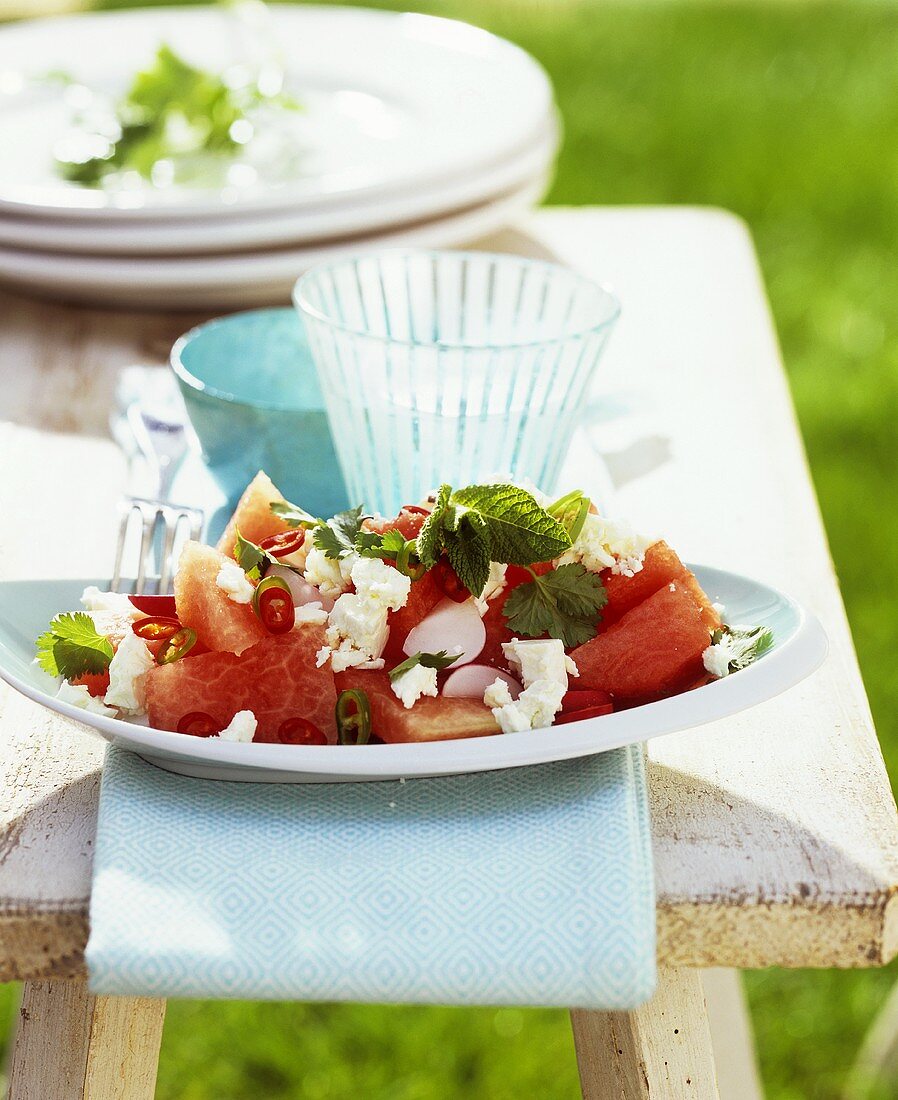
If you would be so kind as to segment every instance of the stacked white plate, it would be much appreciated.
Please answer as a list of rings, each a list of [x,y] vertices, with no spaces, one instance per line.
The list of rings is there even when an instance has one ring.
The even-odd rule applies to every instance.
[[[220,8],[171,8],[73,16],[0,28],[0,282],[72,301],[151,307],[200,308],[285,301],[294,278],[313,263],[343,254],[382,247],[443,247],[469,243],[514,219],[543,195],[557,150],[558,132],[551,87],[541,66],[517,47],[469,25],[420,15],[279,4],[270,8],[270,31],[286,73],[285,88],[304,105],[295,122],[295,160],[284,172],[260,171],[236,161],[215,189],[138,182],[113,189],[80,186],[61,179],[53,155],[72,124],[73,108],[64,89],[44,76],[60,69],[79,83],[112,96],[125,91],[137,70],[148,67],[162,42],[199,67],[219,71],[245,60],[239,25]]]

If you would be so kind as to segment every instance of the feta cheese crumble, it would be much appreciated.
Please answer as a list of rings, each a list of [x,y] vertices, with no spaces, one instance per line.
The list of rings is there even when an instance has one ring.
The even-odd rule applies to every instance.
[[[384,665],[380,658],[388,638],[388,612],[399,610],[407,601],[411,586],[411,579],[377,558],[363,558],[353,555],[355,559],[351,566],[350,579],[356,591],[339,596],[330,612],[326,634],[326,646],[319,651],[317,659],[319,666],[330,659],[333,670],[339,672],[351,667],[368,668],[380,668]]]
[[[249,710],[243,710],[236,713],[229,724],[217,735],[220,739],[233,742],[247,743],[252,741],[257,728],[257,721],[253,712]]]
[[[417,664],[392,680],[391,685],[392,690],[396,696],[403,704],[406,709],[410,709],[418,699],[424,696],[437,697],[438,693],[437,680],[437,670]]]
[[[561,709],[562,700],[568,689],[568,675],[579,676],[576,665],[564,652],[563,644],[559,639],[525,640],[514,639],[509,643],[503,643],[503,651],[511,669],[518,674],[524,685],[524,689],[516,700],[512,699],[507,682],[497,678],[484,692],[484,703],[490,708],[503,733],[521,732],[550,726],[556,713]]]
[[[91,713],[99,714],[111,717],[116,717],[118,712],[115,708],[104,705],[103,701],[90,695],[88,688],[84,685],[75,685],[64,681],[57,691],[56,698]]]
[[[128,714],[135,715],[145,713],[145,681],[146,675],[156,662],[146,643],[131,631],[124,636],[113,656],[109,666],[109,686],[104,699],[107,706],[116,706]]]
[[[253,598],[254,586],[247,578],[245,572],[237,562],[228,559],[221,567],[216,578],[216,585],[223,590],[231,601],[238,604],[250,604]]]
[[[488,578],[480,595],[475,598],[475,605],[482,618],[488,610],[488,601],[498,596],[505,588],[506,584],[505,579],[508,566],[503,563],[490,562]]]
[[[352,568],[359,559],[354,552],[345,553],[340,559],[329,558],[324,551],[313,545],[308,551],[305,563],[305,579],[320,590],[324,596],[335,598],[346,592],[350,585]]]
[[[143,617],[144,613],[137,608],[126,594],[100,590],[97,586],[88,586],[83,591],[80,602],[86,611],[103,613],[135,619]]]
[[[571,548],[554,561],[556,566],[579,562],[592,572],[600,572],[608,567],[615,573],[630,577],[642,569],[645,552],[655,540],[637,533],[627,522],[588,513],[581,531]]]
[[[295,607],[295,622],[300,625],[307,624],[320,625],[325,624],[328,620],[328,614],[323,608],[321,602],[312,602],[307,604]]]

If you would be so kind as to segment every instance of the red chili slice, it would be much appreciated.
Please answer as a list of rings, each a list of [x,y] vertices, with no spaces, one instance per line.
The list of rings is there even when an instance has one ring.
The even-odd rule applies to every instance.
[[[174,595],[132,595],[128,597],[132,604],[147,615],[170,617],[176,617],[177,613]]]
[[[434,576],[437,584],[445,596],[457,603],[464,603],[471,597],[471,593],[462,583],[454,569],[445,558],[441,558],[434,569]]]
[[[137,636],[147,641],[163,641],[169,639],[181,629],[181,624],[177,618],[158,615],[135,621],[132,625],[131,629]]]
[[[610,706],[613,710],[613,700],[610,694],[600,690],[578,689],[570,689],[562,699],[562,713],[569,713],[589,708]]]
[[[304,544],[306,532],[302,527],[297,529],[275,534],[264,539],[259,543],[259,547],[275,558],[285,557],[299,550]]]
[[[279,743],[297,745],[327,745],[327,739],[324,733],[312,722],[304,718],[296,717],[285,720],[280,727],[277,735]]]
[[[267,630],[274,634],[286,633],[292,629],[295,623],[295,610],[291,591],[285,580],[277,576],[264,577],[256,588],[253,597],[253,608]]]
[[[177,724],[177,732],[199,737],[209,737],[219,733],[222,727],[212,716],[205,712],[190,712],[182,717]]]

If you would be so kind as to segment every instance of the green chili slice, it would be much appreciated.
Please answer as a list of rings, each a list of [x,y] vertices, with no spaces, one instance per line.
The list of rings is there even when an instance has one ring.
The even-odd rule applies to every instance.
[[[197,634],[192,628],[183,627],[165,640],[157,652],[156,659],[157,664],[162,665],[172,663],[184,657],[193,648],[197,640]]]
[[[339,743],[345,745],[361,745],[368,743],[371,733],[371,715],[370,704],[366,693],[362,690],[349,689],[341,692],[336,702],[335,713]]]
[[[426,571],[426,567],[421,562],[416,553],[416,542],[407,540],[397,554],[396,563],[398,570],[413,581],[421,579]]]

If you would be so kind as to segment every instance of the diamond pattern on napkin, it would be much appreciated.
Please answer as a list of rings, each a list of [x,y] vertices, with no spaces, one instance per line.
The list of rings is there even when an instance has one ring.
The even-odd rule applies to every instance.
[[[162,771],[136,756],[110,745],[103,774],[87,959],[91,988],[98,993],[181,997],[570,1006],[625,1010],[649,998],[655,983],[655,921],[651,851],[642,751],[636,746],[588,758],[487,773],[401,782],[292,785],[247,784],[190,779]]]

